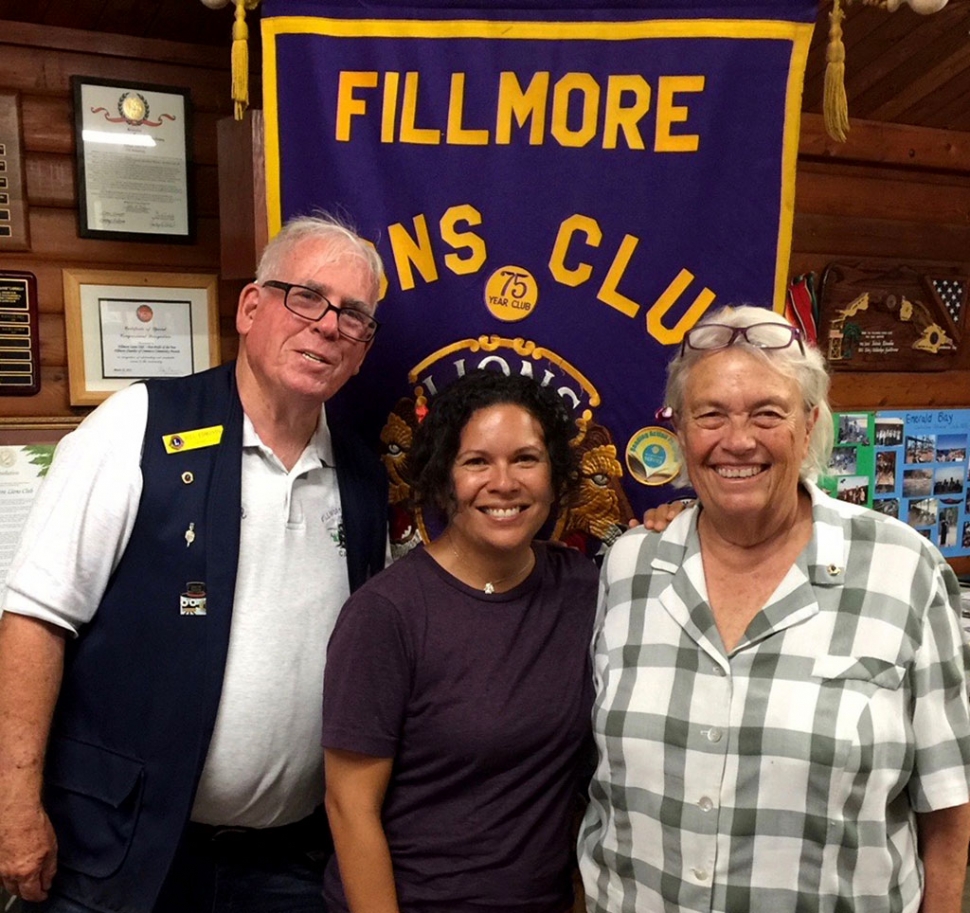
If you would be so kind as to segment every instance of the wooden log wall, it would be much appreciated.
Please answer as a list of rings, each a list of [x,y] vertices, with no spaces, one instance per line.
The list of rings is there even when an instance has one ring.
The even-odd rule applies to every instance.
[[[970,276],[970,133],[853,120],[847,144],[837,144],[826,136],[820,115],[805,114],[803,120],[798,166],[791,275],[821,271],[829,263],[864,258],[890,267],[902,265],[917,267],[960,266]],[[970,340],[965,337],[959,370],[914,373],[840,372],[833,376],[832,399],[833,407],[869,409],[953,407],[970,408]]]
[[[902,265],[931,269],[935,266],[960,267],[970,276],[970,133],[853,120],[847,144],[837,144],[826,136],[820,115],[804,115],[799,153],[791,276],[813,271],[819,275],[828,263],[862,258],[892,267]],[[835,372],[830,399],[835,409],[970,408],[970,340],[965,336],[958,369],[938,372]],[[970,574],[970,558],[949,559],[957,573]],[[970,333],[970,315],[964,325]]]
[[[91,409],[69,406],[62,268],[111,269],[149,273],[153,271],[220,273],[220,242],[216,136],[218,119],[231,114],[228,40],[224,50],[177,43],[0,21],[0,91],[18,93],[21,109],[31,250],[23,252],[0,252],[0,269],[25,270],[37,275],[40,326],[41,390],[37,395],[0,397],[0,417],[11,419],[30,417],[61,418],[86,415]],[[186,88],[190,91],[193,118],[191,179],[196,195],[196,241],[191,244],[162,244],[149,241],[124,242],[83,239],[78,236],[75,132],[70,77],[74,75]],[[236,346],[232,316],[241,282],[220,282],[219,291],[223,359],[234,357]]]

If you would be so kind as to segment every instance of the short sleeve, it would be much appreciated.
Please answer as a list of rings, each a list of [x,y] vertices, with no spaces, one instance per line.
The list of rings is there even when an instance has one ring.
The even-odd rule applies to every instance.
[[[324,748],[345,750],[376,757],[393,757],[396,753],[407,710],[412,678],[412,655],[401,616],[394,605],[366,584],[344,605],[328,646],[324,685],[322,743]]]
[[[113,395],[58,445],[51,467],[31,507],[18,548],[11,565],[5,590],[0,595],[4,610],[45,620],[76,634],[94,616],[108,582],[124,552],[137,515],[142,489],[140,462],[148,408],[147,393],[144,384],[136,384]]]

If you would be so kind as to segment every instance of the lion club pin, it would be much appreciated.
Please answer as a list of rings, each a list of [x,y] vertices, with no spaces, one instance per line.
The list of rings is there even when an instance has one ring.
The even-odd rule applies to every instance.
[[[187,590],[180,597],[180,615],[206,615],[206,594],[204,582],[195,581],[187,583]]]

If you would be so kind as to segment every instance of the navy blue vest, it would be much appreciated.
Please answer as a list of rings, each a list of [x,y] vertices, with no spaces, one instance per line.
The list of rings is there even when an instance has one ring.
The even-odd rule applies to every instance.
[[[239,552],[243,415],[232,363],[195,376],[148,383],[149,409],[142,456],[143,492],[130,541],[93,620],[67,648],[64,676],[47,755],[44,802],[57,833],[59,852],[55,891],[97,908],[128,913],[149,913],[165,878],[193,802],[214,725],[223,680]],[[332,427],[351,591],[384,566],[386,529],[386,474],[374,455],[359,441]],[[221,443],[167,454],[161,436],[222,425]],[[180,598],[194,581],[205,583],[205,615],[181,615]],[[190,523],[195,536],[190,546],[185,543]]]

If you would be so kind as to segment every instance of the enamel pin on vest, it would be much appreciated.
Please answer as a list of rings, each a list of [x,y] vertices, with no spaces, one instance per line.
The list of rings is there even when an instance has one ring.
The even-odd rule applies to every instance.
[[[192,581],[186,583],[186,592],[180,595],[180,615],[206,615],[206,594],[205,583],[200,581]]]

